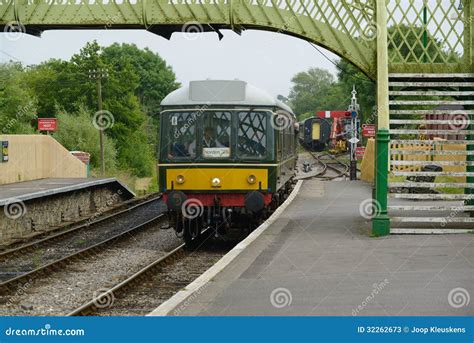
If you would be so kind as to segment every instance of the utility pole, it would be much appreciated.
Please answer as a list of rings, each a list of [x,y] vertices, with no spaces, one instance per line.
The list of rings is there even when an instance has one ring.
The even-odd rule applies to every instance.
[[[101,80],[108,77],[108,70],[101,68],[98,69],[93,69],[89,70],[89,78],[95,80],[96,80],[97,97],[98,105],[98,112],[103,112],[102,95],[102,84]],[[101,125],[97,125],[99,132],[100,152],[101,174],[103,176],[105,176],[105,167],[104,144],[104,129]]]

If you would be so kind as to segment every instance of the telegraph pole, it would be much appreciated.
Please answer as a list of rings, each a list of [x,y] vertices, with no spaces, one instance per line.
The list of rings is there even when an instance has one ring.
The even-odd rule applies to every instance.
[[[96,80],[97,97],[98,105],[98,112],[103,112],[102,95],[102,84],[101,80],[108,77],[108,73],[106,69],[100,68],[96,69],[89,70],[89,78],[95,80]],[[100,153],[101,175],[105,177],[105,167],[104,144],[104,129],[101,125],[97,125],[99,131]]]

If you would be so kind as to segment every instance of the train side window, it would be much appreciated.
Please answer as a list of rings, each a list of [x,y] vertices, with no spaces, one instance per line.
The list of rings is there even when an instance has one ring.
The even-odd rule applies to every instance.
[[[196,154],[195,150],[188,148],[196,143],[196,120],[197,116],[196,113],[190,112],[176,112],[168,114],[168,126],[170,134],[168,148],[168,158],[174,159],[185,158],[194,158]]]
[[[267,153],[267,144],[266,140],[267,138],[266,134],[267,122],[266,122],[268,114],[265,112],[239,112],[238,115],[239,124],[238,128],[237,155],[238,158],[260,159],[265,157]]]
[[[277,140],[277,156],[278,160],[281,160],[282,158],[282,148],[283,144],[282,139],[282,135],[281,131],[276,130],[275,136]]]

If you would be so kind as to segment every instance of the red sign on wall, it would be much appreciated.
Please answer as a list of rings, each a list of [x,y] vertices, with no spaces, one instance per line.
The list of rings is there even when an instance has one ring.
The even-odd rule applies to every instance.
[[[41,131],[56,131],[57,129],[57,119],[55,118],[38,118],[38,130]]]
[[[363,137],[368,137],[370,138],[375,137],[376,131],[375,125],[373,124],[363,124],[362,127],[362,133]]]
[[[362,146],[363,147],[356,147],[356,152],[355,150],[356,156],[356,158],[360,160],[361,159],[363,158],[365,151],[366,148]]]

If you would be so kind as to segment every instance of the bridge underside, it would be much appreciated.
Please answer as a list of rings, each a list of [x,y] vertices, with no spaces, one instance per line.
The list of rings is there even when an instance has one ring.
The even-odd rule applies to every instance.
[[[322,1],[302,0],[298,1],[268,0],[146,0],[126,0],[122,1],[94,0],[0,0],[0,24],[5,30],[18,29],[31,34],[40,35],[42,31],[54,29],[145,29],[168,38],[174,32],[233,30],[238,33],[247,29],[257,29],[289,34],[312,42],[324,47],[354,64],[372,79],[376,79],[377,36],[380,30],[376,17],[376,0],[342,0]],[[386,4],[388,35],[389,63],[390,72],[457,73],[473,71],[473,0],[389,0]]]

